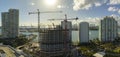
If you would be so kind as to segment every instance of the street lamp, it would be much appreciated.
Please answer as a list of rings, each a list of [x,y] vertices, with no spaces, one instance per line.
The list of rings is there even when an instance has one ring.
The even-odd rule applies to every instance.
[[[29,12],[29,16],[31,14],[37,14],[38,16],[38,40],[40,38],[40,14],[43,13],[62,13],[62,11],[50,11],[40,12],[38,8],[37,11],[38,12]],[[40,41],[38,41],[38,42],[39,42]]]

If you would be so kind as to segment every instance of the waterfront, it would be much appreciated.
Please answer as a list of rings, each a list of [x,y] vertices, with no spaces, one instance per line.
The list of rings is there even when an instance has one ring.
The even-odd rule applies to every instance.
[[[98,35],[98,30],[90,30],[89,33],[89,39],[91,40],[97,38],[98,38],[99,34]],[[79,40],[79,31],[72,31],[72,40],[75,42]]]
[[[92,40],[99,37],[99,31],[97,30],[89,30],[89,39]],[[72,41],[75,42],[79,40],[79,31],[72,31]],[[28,35],[33,34],[37,35],[37,32],[32,32],[34,33],[28,32],[20,32],[21,34]],[[36,42],[38,40],[38,36],[35,40]],[[120,31],[120,29],[118,29],[118,34]]]
[[[90,30],[89,33],[89,39],[92,39],[90,40],[97,38],[98,38],[98,30]],[[77,41],[79,40],[79,31],[72,31],[72,41],[76,42]],[[33,34],[38,35],[38,33],[36,32],[20,32],[20,34],[28,35]],[[38,37],[36,37],[34,41],[37,41],[38,39]]]
[[[91,40],[99,37],[99,33],[98,30],[89,30],[89,39]],[[72,31],[72,41],[76,42],[77,41],[79,40],[79,31]],[[38,35],[38,33],[36,32],[21,32],[18,34],[28,35],[33,34]],[[34,41],[38,41],[38,37],[37,36],[34,40]],[[118,34],[120,31],[120,29],[118,29]],[[0,35],[1,33],[1,28],[0,30]]]
[[[89,39],[93,40],[92,39],[98,38],[98,30],[90,30],[89,33]],[[79,31],[72,31],[72,41],[75,42],[79,40]],[[38,33],[36,32],[20,32],[20,34],[28,35],[33,34],[38,35]],[[38,37],[37,37],[33,40],[36,41],[38,40]]]
[[[98,30],[90,30],[89,33],[89,39],[93,39],[98,38]],[[72,31],[72,41],[76,42],[77,41],[79,40],[79,31]],[[36,32],[19,32],[19,34],[28,35],[32,34],[37,35],[39,34]],[[34,41],[38,41],[38,37],[37,36],[34,40]],[[0,35],[1,33],[1,28],[0,30]]]

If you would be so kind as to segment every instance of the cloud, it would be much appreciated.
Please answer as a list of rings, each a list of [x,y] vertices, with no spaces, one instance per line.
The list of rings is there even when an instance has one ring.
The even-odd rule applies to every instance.
[[[81,19],[80,22],[87,22],[91,24],[94,24],[99,25],[101,19],[102,20],[105,18],[103,17],[87,17],[89,18]],[[115,18],[116,21],[118,21],[118,25],[120,25],[120,16],[115,14],[111,14],[113,15],[108,15],[110,16],[114,18]]]
[[[99,3],[95,3],[95,6],[101,6],[103,4]]]
[[[57,8],[63,8],[63,6],[59,5],[58,4]]]
[[[99,6],[100,6],[108,1],[109,0],[74,0],[74,4],[73,9],[76,10],[85,10],[83,9],[87,10],[94,6],[98,7]]]
[[[120,13],[120,8],[114,7],[110,7],[109,6],[108,11],[117,12],[118,12],[119,15]]]
[[[115,18],[119,16],[115,14],[113,14],[111,15],[110,16]]]
[[[29,4],[33,6],[36,4],[32,2],[32,3]]]
[[[114,7],[110,7],[109,6],[108,11],[114,11],[112,12],[118,11],[118,8]]]
[[[96,24],[97,26],[102,18],[96,17],[87,17],[84,19],[80,19],[80,22],[87,22],[91,24]]]
[[[115,18],[116,21],[118,21],[118,25],[120,26],[120,16],[115,14],[111,14],[113,15],[109,15],[112,16],[114,18]]]
[[[120,13],[120,8],[118,11],[119,15]]]
[[[120,0],[110,0],[109,4],[111,5],[115,5],[120,4]]]
[[[57,5],[57,8],[69,8],[69,6]]]
[[[116,5],[120,4],[120,0],[73,0],[74,2],[74,4],[73,9],[76,10],[87,10],[93,7],[94,5],[95,7],[102,6],[103,4],[110,5]],[[117,11],[119,9],[111,8],[110,6],[109,11]]]

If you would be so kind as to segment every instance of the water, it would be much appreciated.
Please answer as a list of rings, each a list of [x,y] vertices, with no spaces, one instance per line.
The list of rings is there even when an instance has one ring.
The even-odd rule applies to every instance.
[[[89,40],[93,40],[94,39],[99,38],[99,31],[97,30],[89,30]],[[72,40],[76,42],[77,41],[79,40],[79,32],[77,31],[73,31],[72,34]],[[118,28],[118,34],[120,37],[120,28]]]
[[[93,40],[92,39],[98,38],[98,32],[99,34],[98,30],[90,30],[89,33],[89,39]],[[72,31],[72,41],[76,42],[77,41],[79,40],[79,31]],[[29,32],[20,32],[21,34],[28,35],[33,34],[38,35],[38,33],[36,32],[31,33]],[[34,40],[34,41],[38,41],[38,37],[37,36]]]
[[[38,32],[31,32],[33,33],[29,32],[19,32],[19,34],[28,35],[32,35],[30,34],[37,35],[38,35]],[[38,42],[38,36],[32,41],[37,42]]]
[[[99,37],[99,31],[97,30],[89,30],[89,39],[91,40]],[[76,42],[77,41],[79,40],[79,31],[72,31],[72,41]],[[21,34],[28,35],[33,34],[38,35],[38,33],[36,32],[31,32],[33,33],[29,32],[20,32]],[[34,40],[34,41],[38,41],[38,37],[37,36]],[[120,27],[118,30],[118,33],[120,33]],[[0,35],[1,33],[1,28],[0,30]]]
[[[91,40],[97,38],[98,38],[99,34],[98,30],[90,30],[89,33],[89,39]],[[76,42],[77,41],[79,40],[79,31],[72,31],[72,41]]]
[[[99,33],[98,30],[90,30],[89,33],[89,39],[91,39],[91,40],[99,37]]]
[[[90,30],[89,33],[89,38],[92,39],[98,38],[98,30]],[[74,42],[79,40],[79,31],[72,31],[72,41],[74,41]],[[37,35],[39,34],[36,32],[31,32],[33,33],[29,32],[20,32],[20,34],[28,35],[32,34]],[[37,36],[34,40],[36,43],[38,41],[38,37]],[[0,35],[1,33],[1,28],[0,30]]]

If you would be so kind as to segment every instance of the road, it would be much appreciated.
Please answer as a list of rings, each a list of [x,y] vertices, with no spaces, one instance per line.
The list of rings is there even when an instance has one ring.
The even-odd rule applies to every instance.
[[[9,47],[0,45],[0,50],[3,50],[5,52],[6,56],[7,57],[16,57],[15,52],[11,49]]]

